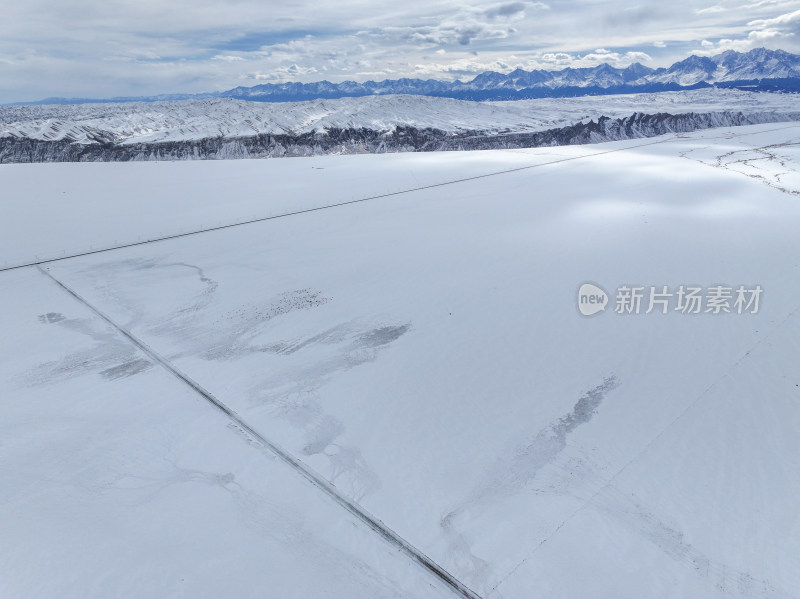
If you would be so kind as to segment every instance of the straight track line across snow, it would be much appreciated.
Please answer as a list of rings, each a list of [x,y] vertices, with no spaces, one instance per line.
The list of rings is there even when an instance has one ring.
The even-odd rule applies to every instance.
[[[40,272],[121,334],[151,359],[191,389],[248,435],[322,491],[348,512],[433,575],[464,599],[482,599],[479,595],[390,528],[380,520],[340,493],[335,486],[284,449],[266,438],[248,424],[232,409],[190,377],[178,369],[162,356],[124,327],[120,325],[40,265],[36,265]]]
[[[671,135],[667,138],[615,149],[559,159],[548,162],[502,170],[500,171],[411,188],[404,190],[336,203],[270,216],[251,219],[228,224],[134,242],[116,245],[105,248],[13,265],[0,268],[0,272],[35,266],[132,247],[144,245],[252,224],[292,216],[350,205],[435,188],[537,168],[562,163],[616,153],[681,140]],[[772,129],[758,131],[744,135],[754,135],[772,131],[800,127],[797,123]]]
[[[35,266],[132,247],[144,245],[252,224],[292,216],[335,208],[430,189],[522,171],[582,159],[595,157],[674,141],[675,137],[667,139],[661,139],[631,146],[554,160],[548,162],[507,169],[490,173],[421,186],[404,190],[320,206],[271,216],[256,218],[228,224],[134,242],[62,256],[13,265],[0,268],[0,272]]]
[[[132,247],[144,245],[231,228],[328,209],[430,189],[541,167],[566,162],[610,154],[680,140],[680,137],[668,137],[670,138],[625,147],[555,160],[548,162],[509,169],[407,189],[403,190],[296,211],[270,216],[251,219],[228,224],[134,242],[116,245],[103,248],[40,260],[33,261],[0,268],[0,272],[29,267]],[[743,134],[741,136],[754,135],[767,132],[799,127],[800,125],[793,124],[785,126]],[[705,139],[728,139],[723,136]]]

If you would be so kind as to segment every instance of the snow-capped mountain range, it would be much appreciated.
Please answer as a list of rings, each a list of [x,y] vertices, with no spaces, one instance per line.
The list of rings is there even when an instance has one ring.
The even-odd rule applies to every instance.
[[[714,86],[800,91],[800,56],[783,51],[760,48],[744,53],[729,51],[710,57],[691,56],[666,68],[653,69],[637,62],[625,68],[616,68],[606,63],[590,68],[568,68],[553,71],[517,69],[509,73],[487,71],[466,82],[413,79],[406,78],[394,80],[334,83],[327,81],[308,83],[292,82],[241,87],[220,92],[115,98],[109,101],[157,101],[221,97],[255,101],[278,102],[365,96],[405,94],[435,96],[471,100],[513,100],[544,97],[563,97],[587,95],[666,91]],[[50,98],[36,103],[87,103],[99,100]]]

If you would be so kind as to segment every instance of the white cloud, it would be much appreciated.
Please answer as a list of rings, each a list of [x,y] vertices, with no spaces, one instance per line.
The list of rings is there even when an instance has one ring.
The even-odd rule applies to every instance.
[[[785,27],[800,24],[800,9],[793,12],[784,14],[777,17],[769,19],[761,19],[752,21],[748,24],[749,26],[761,29],[776,27]]]
[[[556,53],[545,53],[540,58],[541,62],[547,65],[552,65],[567,66],[573,62],[574,58],[570,54],[562,52]]]
[[[626,66],[635,62],[645,62],[653,60],[648,54],[640,51],[631,51],[623,53],[614,52],[604,49],[599,49],[594,52],[582,56],[580,61],[581,65],[607,63],[613,66]]]
[[[526,9],[541,10],[548,10],[549,6],[540,2],[512,1],[493,5],[483,10],[483,13],[488,19],[493,20],[499,18],[524,18]]]
[[[749,20],[746,26],[751,29],[745,36],[736,38],[722,38],[714,43],[704,39],[701,43],[702,49],[697,54],[711,55],[728,50],[745,52],[758,47],[782,47],[792,50],[799,49],[800,35],[800,10],[782,14],[772,18]],[[758,3],[759,8],[765,4]]]
[[[706,8],[700,9],[695,9],[694,13],[698,15],[718,13],[724,12],[725,8],[719,5],[715,5]]]
[[[281,66],[267,73],[257,72],[247,76],[258,81],[281,82],[285,80],[320,72],[314,67],[303,67],[296,64],[286,66]]]
[[[634,5],[622,0],[563,0],[559,3],[524,0],[408,0],[390,5],[369,0],[295,0],[288,2],[253,0],[138,0],[134,2],[99,0],[28,0],[6,4],[0,24],[0,103],[58,95],[98,97],[228,89],[255,79],[262,81],[364,78],[385,74],[392,76],[468,77],[482,70],[560,68],[608,62],[617,66],[637,61],[653,63],[650,52],[665,66],[691,52],[714,53],[730,48],[746,50],[760,45],[800,50],[800,15],[797,0],[755,0],[743,5],[727,0],[712,0],[698,9],[697,0],[641,1]]]

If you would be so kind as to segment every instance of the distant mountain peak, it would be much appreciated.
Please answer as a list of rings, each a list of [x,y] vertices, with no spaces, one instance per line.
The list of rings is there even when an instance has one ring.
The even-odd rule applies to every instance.
[[[759,82],[767,88],[800,92],[800,56],[785,51],[757,48],[745,53],[729,50],[711,57],[692,55],[666,68],[653,69],[637,62],[621,68],[604,63],[591,67],[569,67],[552,71],[537,69],[527,71],[519,67],[506,74],[495,71],[486,71],[467,81],[446,81],[405,78],[394,80],[332,83],[326,80],[309,83],[290,82],[261,84],[250,87],[237,87],[226,91],[202,94],[182,94],[132,98],[116,98],[110,101],[155,101],[169,99],[199,99],[213,97],[224,97],[255,101],[281,102],[397,94],[406,94],[474,100],[509,100],[529,98],[679,90],[712,85],[731,87]],[[90,103],[98,100],[80,100],[50,99],[49,103]],[[771,85],[763,81],[777,81]]]

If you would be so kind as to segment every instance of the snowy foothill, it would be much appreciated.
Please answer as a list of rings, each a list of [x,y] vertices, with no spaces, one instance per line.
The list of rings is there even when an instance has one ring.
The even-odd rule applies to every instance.
[[[0,106],[0,137],[55,141],[64,140],[80,143],[97,143],[110,140],[122,144],[187,141],[218,137],[231,138],[267,134],[301,135],[336,128],[364,128],[379,131],[391,131],[398,127],[430,128],[453,133],[476,131],[492,134],[533,132],[562,127],[603,117],[620,118],[636,113],[707,113],[732,110],[752,114],[797,112],[796,94],[762,93],[721,89],[703,89],[690,91],[489,102],[480,102],[414,95],[394,95],[278,103],[252,102],[225,98],[200,100],[101,104]]]
[[[800,124],[774,123],[592,145],[519,150],[203,162],[0,165],[4,217],[0,222],[0,397],[4,410],[0,448],[0,596],[481,597],[486,599],[606,597],[800,598],[800,521],[797,516],[800,406]],[[675,291],[681,287],[762,288],[758,310],[685,313],[677,309],[616,311],[620,287]],[[586,282],[608,292],[609,307],[591,316],[580,315],[577,291]]]

